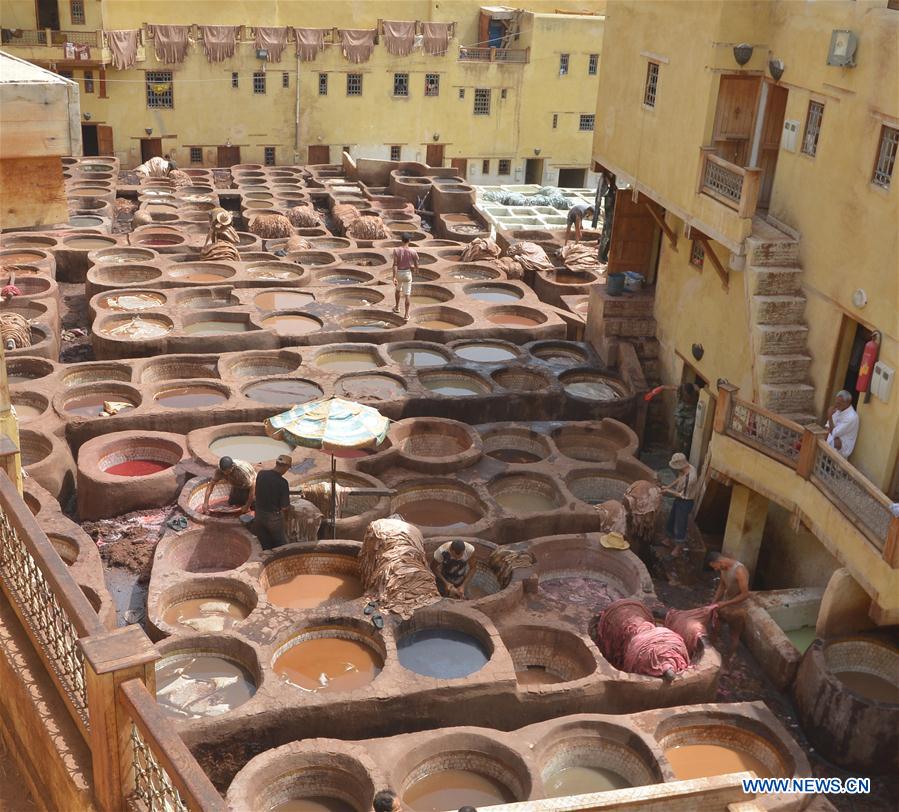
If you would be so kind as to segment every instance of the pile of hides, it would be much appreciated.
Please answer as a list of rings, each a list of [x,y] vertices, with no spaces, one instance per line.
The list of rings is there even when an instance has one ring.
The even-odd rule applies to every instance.
[[[567,197],[556,187],[541,187],[535,194],[527,195],[518,192],[494,191],[485,191],[481,197],[488,202],[493,202],[506,206],[549,206],[561,210],[568,210],[574,201]]]
[[[3,345],[8,349],[14,349],[30,347],[32,343],[30,323],[20,313],[4,312],[0,314],[0,337],[2,337]]]
[[[489,261],[499,258],[501,252],[498,246],[492,239],[486,238],[474,238],[463,250],[461,256],[462,262]]]
[[[324,516],[331,517],[331,481],[322,481],[304,485],[301,489],[303,498],[314,505]],[[338,483],[335,487],[335,520],[339,519],[343,508],[350,494],[351,489],[343,486]]]
[[[524,268],[515,258],[509,257],[502,257],[493,260],[493,264],[497,269],[506,273],[507,278],[513,280],[522,279],[524,275]]]
[[[288,253],[292,252],[308,250],[312,248],[311,242],[297,235],[289,236],[285,247]]]
[[[285,27],[256,27],[254,30],[254,46],[257,51],[263,49],[267,51],[267,61],[280,63],[283,52],[285,50],[288,40],[289,29]]]
[[[402,520],[388,518],[374,521],[369,525],[365,533],[360,558],[360,573],[366,596],[378,602],[380,612],[392,612],[404,619],[410,618],[416,609],[432,604],[440,599],[435,577],[430,569],[421,534],[417,528]]]
[[[637,480],[626,489],[623,500],[628,512],[628,537],[644,546],[652,543],[655,533],[656,517],[662,501],[662,494],[661,489],[657,483],[645,480]]]
[[[599,272],[601,268],[596,248],[586,245],[578,243],[569,243],[561,248],[560,255],[566,268],[573,272]]]
[[[605,533],[618,533],[625,537],[627,533],[627,513],[624,505],[620,502],[616,500],[608,500],[594,507],[600,519],[600,530]]]
[[[177,169],[171,169],[168,174],[168,178],[173,181],[176,188],[188,186],[192,185],[192,179],[184,171]]]
[[[353,205],[342,203],[338,203],[332,207],[331,213],[335,221],[335,226],[336,230],[340,235],[344,235],[351,224],[360,217],[359,210]]]
[[[411,54],[414,46],[415,36],[415,21],[396,21],[384,20],[382,24],[383,28],[383,41],[387,51],[394,56],[407,56]]]
[[[360,64],[368,61],[373,51],[376,32],[376,29],[340,29],[339,33],[342,52],[344,57],[351,63]]]
[[[717,627],[718,615],[717,607],[705,606],[694,609],[688,610],[670,609],[665,616],[664,625],[682,637],[691,657],[695,652],[701,639],[709,636],[709,633]]]
[[[234,55],[239,31],[241,26],[219,25],[202,25],[198,27],[203,38],[203,45],[207,60],[211,63],[221,62]]]
[[[317,228],[322,226],[322,221],[318,213],[311,204],[300,205],[289,208],[285,211],[285,215],[293,226],[300,228]]]
[[[327,29],[301,28],[295,28],[294,33],[296,43],[297,57],[304,62],[314,61],[317,55],[324,47],[324,35]]]
[[[137,167],[134,172],[146,178],[163,178],[167,176],[171,168],[170,162],[161,157],[155,156]]]
[[[450,28],[454,23],[442,22],[423,22],[421,24],[423,39],[422,47],[424,52],[433,56],[442,56],[446,54],[448,47]]]
[[[290,500],[290,508],[287,512],[285,519],[285,535],[290,543],[306,541],[315,541],[318,537],[319,528],[323,518],[322,512],[313,504],[309,501],[300,497],[292,496]]]
[[[592,632],[595,641],[606,658],[613,666],[625,672],[659,677],[669,671],[678,674],[690,667],[690,655],[683,637],[666,626],[656,626],[650,612],[641,602],[631,599],[621,599],[613,603],[601,614]]]
[[[208,261],[240,261],[240,255],[235,245],[226,241],[216,241],[218,242],[207,243],[200,252],[201,259]]]
[[[112,65],[117,70],[128,70],[135,64],[137,55],[139,31],[135,30],[111,30],[105,32],[106,40],[112,56]]]
[[[376,240],[389,239],[392,235],[381,218],[377,216],[360,216],[350,223],[346,230],[346,236],[356,239],[365,240]]]
[[[169,64],[181,64],[185,59],[189,43],[189,25],[148,25],[148,30],[154,38],[154,48],[157,60]]]
[[[290,221],[286,216],[278,214],[258,214],[251,221],[248,227],[249,232],[264,239],[275,239],[288,237],[292,235],[293,229]]]
[[[518,551],[507,548],[497,548],[489,557],[488,564],[498,579],[501,588],[505,588],[511,581],[513,570],[519,568],[529,568],[534,566],[536,562],[534,555],[527,551]]]
[[[506,252],[506,256],[514,258],[525,270],[540,271],[551,271],[555,269],[543,248],[535,243],[526,241],[522,241],[514,244],[509,247]]]

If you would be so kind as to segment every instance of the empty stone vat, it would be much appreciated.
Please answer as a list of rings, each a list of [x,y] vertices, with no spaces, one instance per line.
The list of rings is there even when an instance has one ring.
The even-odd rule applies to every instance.
[[[156,561],[164,560],[168,566],[174,569],[192,573],[218,573],[238,568],[249,560],[254,548],[253,537],[242,530],[218,527],[203,527],[184,532],[176,536],[168,536],[160,543],[156,553]],[[201,489],[199,500],[202,505],[203,492]]]
[[[54,366],[52,362],[46,359],[29,357],[15,357],[6,360],[8,382],[10,386],[21,384],[29,384],[34,381],[44,378],[54,372]]]
[[[527,473],[503,474],[490,481],[487,486],[489,493],[505,511],[515,516],[537,513],[541,514],[558,509],[564,505],[564,499],[553,479],[545,476]]]
[[[567,366],[586,363],[587,359],[587,354],[585,350],[569,342],[547,341],[534,343],[530,348],[531,354],[536,358],[549,363]]]
[[[88,384],[92,384],[103,381],[109,381],[130,382],[132,375],[132,371],[128,365],[117,363],[89,363],[89,364],[66,366],[65,371],[61,379],[63,389],[71,389]]]
[[[597,659],[591,647],[577,634],[554,626],[527,624],[501,629],[501,637],[512,659],[520,686],[543,686],[583,679],[594,673],[597,667]]]
[[[546,458],[551,453],[545,436],[526,428],[504,428],[489,430],[482,434],[482,438],[484,453],[495,459],[508,464],[528,464],[538,462]]]
[[[630,483],[626,480],[607,470],[599,469],[578,469],[568,474],[565,479],[565,484],[576,498],[591,505],[596,505],[609,500],[622,500],[625,491]]]
[[[88,384],[75,386],[57,395],[55,399],[55,408],[64,412],[71,418],[75,417],[85,419],[98,418],[105,413],[105,403],[128,404],[124,409],[120,409],[119,414],[140,405],[142,398],[137,389],[126,384],[105,381],[101,384]]]
[[[620,383],[598,373],[582,370],[569,370],[559,375],[559,379],[568,395],[577,399],[589,401],[612,401],[620,399],[626,396],[626,392]]]
[[[400,483],[395,486],[396,493],[391,500],[391,513],[397,513],[429,535],[434,535],[439,531],[469,529],[483,518],[486,512],[486,507],[474,489],[453,480],[429,479]]]

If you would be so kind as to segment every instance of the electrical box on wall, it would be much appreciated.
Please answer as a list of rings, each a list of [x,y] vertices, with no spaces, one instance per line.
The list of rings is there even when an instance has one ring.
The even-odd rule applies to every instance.
[[[791,152],[796,152],[797,147],[798,135],[800,124],[798,120],[785,120],[784,125],[781,142],[781,149]]]
[[[884,363],[879,361],[875,364],[871,381],[871,394],[878,398],[884,402],[888,402],[890,397],[893,380],[895,376],[895,370]]]
[[[830,65],[844,67],[853,67],[856,65],[855,58],[856,51],[858,44],[858,38],[852,31],[846,30],[833,30],[832,36],[826,64]]]

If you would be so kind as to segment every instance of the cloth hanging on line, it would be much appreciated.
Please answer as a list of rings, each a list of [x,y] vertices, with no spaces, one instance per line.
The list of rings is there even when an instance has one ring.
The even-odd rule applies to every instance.
[[[203,45],[207,60],[211,63],[221,62],[233,56],[236,48],[239,32],[241,26],[213,25],[198,26],[203,39]]]
[[[64,45],[64,55],[66,59],[81,61],[90,59],[90,46],[86,44],[81,44],[70,42],[66,42]]]
[[[105,32],[107,44],[112,54],[112,66],[118,70],[126,70],[131,68],[136,62],[139,38],[139,30],[114,30]]]
[[[183,25],[148,25],[148,29],[154,38],[154,50],[157,59],[165,64],[181,64],[185,59],[189,44],[189,26]]]
[[[406,56],[412,53],[415,42],[415,21],[399,21],[386,20],[382,21],[383,29],[384,43],[388,52],[395,56]]]
[[[443,56],[447,52],[451,27],[455,23],[441,22],[422,22],[421,25],[423,37],[423,49],[425,53],[435,56]]]
[[[368,61],[373,51],[376,32],[374,29],[340,29],[339,33],[341,42],[342,53],[347,60],[355,64],[360,64]]]
[[[324,47],[324,34],[327,29],[305,28],[295,28],[294,33],[296,42],[297,54],[300,60],[304,62],[314,61],[317,55]]]
[[[288,27],[256,27],[254,30],[254,43],[256,50],[265,49],[268,54],[267,61],[280,63],[283,52],[287,46],[289,31]]]

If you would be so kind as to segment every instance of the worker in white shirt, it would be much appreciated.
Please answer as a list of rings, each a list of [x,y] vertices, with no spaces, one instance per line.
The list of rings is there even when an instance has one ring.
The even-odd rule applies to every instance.
[[[841,390],[835,397],[834,405],[830,412],[826,425],[828,432],[827,443],[841,454],[844,458],[848,458],[854,450],[859,430],[859,417],[852,404],[851,394],[845,390]]]

